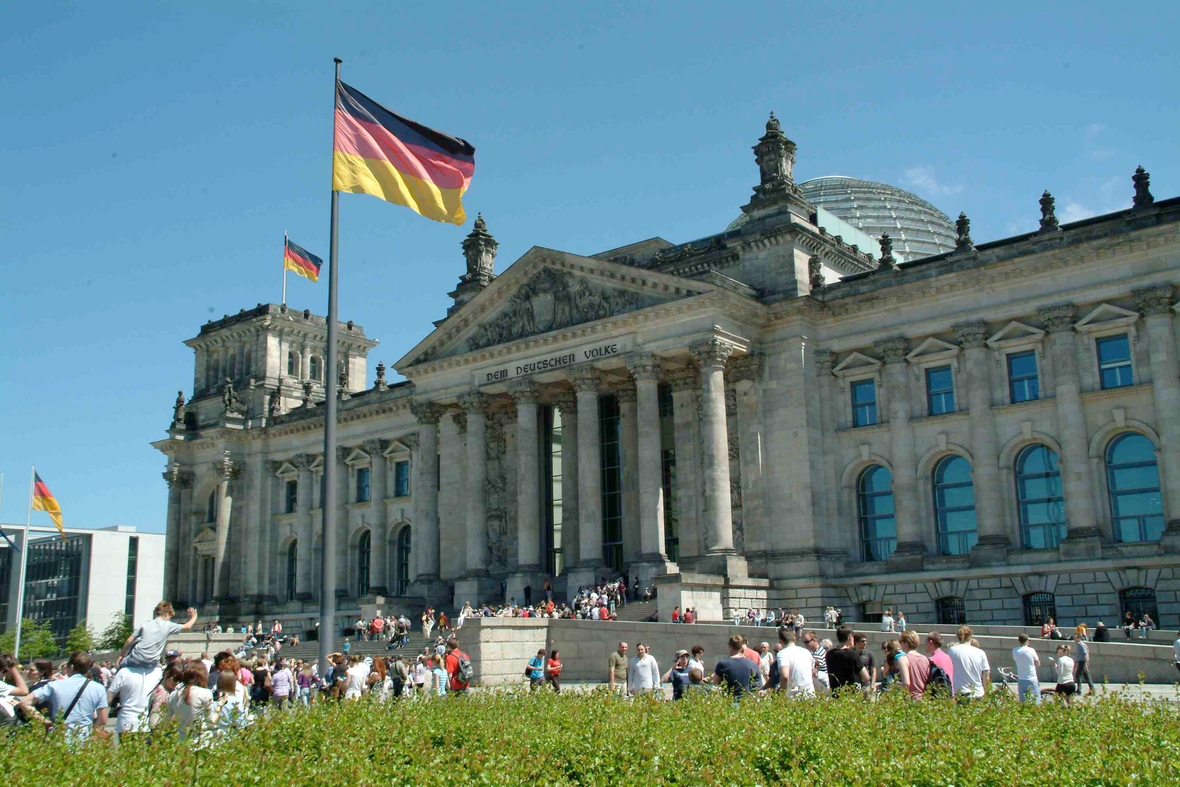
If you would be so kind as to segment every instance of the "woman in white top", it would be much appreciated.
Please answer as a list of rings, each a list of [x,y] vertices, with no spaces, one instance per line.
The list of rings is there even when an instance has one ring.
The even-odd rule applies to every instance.
[[[193,739],[202,744],[207,743],[210,738],[210,733],[216,722],[216,707],[212,691],[206,688],[208,681],[208,673],[203,663],[197,659],[187,664],[181,676],[181,683],[172,693],[168,702],[170,714],[178,720],[179,739]]]
[[[1072,695],[1076,693],[1076,685],[1073,677],[1075,661],[1069,655],[1069,645],[1058,645],[1056,649],[1056,656],[1054,660],[1057,676],[1057,683],[1055,689],[1056,694],[1064,697],[1068,706],[1072,700]]]
[[[424,694],[426,689],[426,683],[429,670],[428,670],[424,656],[419,656],[417,662],[414,667],[414,671],[413,678],[415,686],[420,694]]]
[[[218,688],[221,696],[215,705],[210,721],[215,725],[216,737],[221,738],[229,735],[232,731],[244,728],[253,721],[248,711],[246,702],[236,689],[242,685],[236,681],[236,677],[232,672],[222,671],[219,677]]]

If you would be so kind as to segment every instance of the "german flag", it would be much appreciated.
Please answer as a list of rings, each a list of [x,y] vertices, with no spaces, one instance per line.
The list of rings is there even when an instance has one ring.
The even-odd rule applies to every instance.
[[[64,532],[60,507],[56,499],[44,483],[38,474],[34,473],[33,509],[47,512],[50,516],[64,539],[66,538]]]
[[[368,194],[411,209],[424,217],[461,226],[466,220],[461,198],[468,187],[474,171],[474,147],[466,141],[427,127],[393,113],[351,87],[338,81],[336,91],[333,169],[333,191]]]
[[[318,281],[318,277],[323,263],[322,259],[309,252],[285,238],[284,268],[294,272],[314,282]]]

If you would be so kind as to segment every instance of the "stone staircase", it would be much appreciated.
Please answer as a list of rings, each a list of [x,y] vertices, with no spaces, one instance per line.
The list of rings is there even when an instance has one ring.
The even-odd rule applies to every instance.
[[[657,601],[652,601],[648,602],[636,601],[615,608],[618,621],[645,622],[653,622],[657,613]]]

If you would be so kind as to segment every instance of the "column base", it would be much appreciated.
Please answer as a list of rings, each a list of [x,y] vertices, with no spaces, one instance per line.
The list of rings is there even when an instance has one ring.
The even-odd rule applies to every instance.
[[[746,579],[749,575],[746,558],[732,551],[707,554],[694,560],[693,570],[696,574],[711,574],[733,579]]]
[[[1100,530],[1096,527],[1070,529],[1066,537],[1059,546],[1060,555],[1062,559],[1068,560],[1101,558],[1102,552],[1102,540]]]
[[[448,601],[452,602],[456,610],[461,610],[464,604],[470,602],[473,608],[479,608],[484,603],[495,599],[499,594],[499,583],[492,576],[486,575],[470,576],[464,577],[455,581],[453,599],[447,598],[440,601],[438,608],[444,608],[448,606]]]
[[[893,554],[887,559],[886,563],[888,571],[919,571],[923,569],[926,547],[920,542],[904,542],[898,544]]]
[[[697,622],[718,622],[723,620],[723,595],[726,585],[725,577],[713,574],[682,573],[660,575],[654,579],[659,622],[670,622],[673,609],[678,605],[682,611],[691,607],[697,611]]]
[[[567,597],[572,600],[577,593],[579,587],[592,587],[597,585],[600,578],[599,574],[605,570],[603,566],[599,565],[585,565],[570,569],[566,572],[567,580]]]
[[[506,581],[506,602],[515,598],[517,605],[535,604],[544,599],[544,580],[539,566],[526,566],[520,568],[517,572],[509,576]],[[526,586],[530,588],[529,598],[526,599],[524,590]]]
[[[1166,553],[1180,553],[1180,519],[1174,519],[1169,522],[1165,531],[1161,537],[1161,548]]]
[[[680,570],[676,563],[670,561],[663,555],[645,556],[640,563],[632,563],[629,567],[628,572],[633,582],[636,577],[639,581],[640,593],[645,589],[651,586],[654,590],[656,577],[671,574],[679,574]]]
[[[979,539],[976,545],[969,551],[969,562],[975,566],[1006,564],[1009,545],[1007,537],[1001,536],[986,536]]]
[[[313,594],[309,592],[304,591],[300,591],[295,594],[295,600],[301,602],[308,602],[313,600]]]

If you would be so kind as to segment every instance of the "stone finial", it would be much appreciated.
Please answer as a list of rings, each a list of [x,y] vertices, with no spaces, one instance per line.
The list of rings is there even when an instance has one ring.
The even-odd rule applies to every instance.
[[[523,404],[537,404],[540,393],[540,386],[528,377],[524,377],[511,381],[508,386],[509,392],[513,399],[518,405]]]
[[[961,251],[972,251],[975,249],[973,241],[970,235],[970,221],[964,212],[961,212],[956,222],[957,237],[956,240],[956,250]]]
[[[1069,303],[1038,308],[1038,313],[1048,332],[1053,333],[1072,331],[1076,310],[1075,306]]]
[[[814,358],[817,369],[822,373],[826,374],[831,372],[835,365],[836,355],[832,350],[821,349],[814,352]]]
[[[427,401],[415,401],[410,404],[410,409],[420,424],[425,425],[437,425],[445,410],[438,405]]]
[[[723,368],[734,350],[734,346],[718,338],[713,337],[692,344],[689,348],[689,352],[703,370],[711,368]]]
[[[305,309],[303,312],[303,319],[308,320],[309,320],[311,316],[310,311],[309,309]]]
[[[174,403],[174,409],[172,423],[173,427],[180,429],[184,429],[184,418],[185,398],[182,391],[178,391],[177,397]]]
[[[376,370],[376,379],[374,388],[379,391],[387,390],[388,386],[385,378],[386,368],[382,361],[377,363]]]
[[[904,363],[906,359],[907,349],[907,343],[905,337],[895,337],[886,339],[879,340],[874,343],[874,351],[883,358],[884,363],[888,364],[899,363]]]
[[[490,282],[494,271],[494,261],[499,244],[487,230],[486,222],[479,213],[470,234],[465,238],[461,245],[467,261],[467,272],[463,280],[469,282],[477,282],[484,285]]]
[[[302,385],[303,393],[303,397],[302,407],[309,408],[313,406],[312,397],[313,385],[310,380],[305,380]]]
[[[268,396],[267,407],[267,414],[268,418],[273,418],[281,415],[281,395],[279,390],[276,390]]]
[[[1138,209],[1149,207],[1154,203],[1154,198],[1150,192],[1149,188],[1150,182],[1150,174],[1146,172],[1142,166],[1138,166],[1132,178],[1135,190],[1133,208]]]
[[[348,387],[348,381],[347,372],[343,369],[341,369],[338,375],[337,396],[341,400],[350,398]]]
[[[579,367],[570,372],[569,378],[574,388],[578,393],[591,392],[596,392],[601,384],[601,375],[598,370],[591,367]]]
[[[1164,315],[1170,317],[1172,312],[1172,285],[1164,284],[1134,291],[1134,297],[1138,310],[1146,316],[1157,315]]]
[[[878,265],[877,272],[891,272],[897,270],[897,266],[896,261],[892,253],[893,245],[893,241],[887,233],[882,233],[879,240],[881,255]]]
[[[988,333],[986,324],[981,321],[956,324],[953,329],[962,347],[968,349],[983,347]]]
[[[812,292],[822,289],[825,285],[822,260],[817,256],[811,256],[808,261],[809,279],[810,288]]]
[[[478,391],[474,391],[462,395],[458,397],[458,402],[468,416],[473,415],[486,416],[489,403],[488,397]]]
[[[627,355],[624,360],[633,378],[638,382],[658,382],[661,371],[660,363],[657,357],[651,353],[636,351]]]
[[[760,169],[762,187],[776,185],[793,185],[793,166],[795,162],[796,145],[783,134],[779,120],[771,113],[766,125],[766,132],[760,139],[757,145],[753,147],[757,163]]]
[[[1060,229],[1058,220],[1055,214],[1055,198],[1045,189],[1039,201],[1041,210],[1040,231],[1045,232],[1056,231]]]

